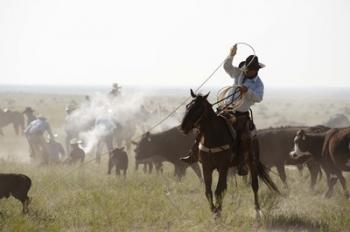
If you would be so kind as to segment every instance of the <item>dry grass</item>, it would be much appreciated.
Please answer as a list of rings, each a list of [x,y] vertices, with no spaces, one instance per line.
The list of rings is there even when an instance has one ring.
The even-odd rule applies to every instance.
[[[7,231],[350,231],[350,203],[343,196],[340,186],[337,185],[334,197],[328,200],[323,197],[326,187],[324,178],[317,184],[315,193],[310,193],[308,175],[305,170],[303,178],[293,170],[288,170],[289,189],[284,189],[279,179],[272,174],[273,178],[282,189],[283,197],[271,194],[265,186],[261,186],[260,194],[263,217],[261,222],[256,222],[253,201],[253,195],[249,186],[239,179],[237,189],[233,180],[229,182],[229,186],[225,199],[222,217],[218,220],[214,220],[211,214],[201,185],[193,172],[189,169],[183,182],[178,182],[172,177],[173,168],[166,164],[163,176],[157,176],[156,174],[146,175],[141,172],[134,172],[133,154],[129,153],[130,162],[127,180],[113,176],[106,175],[107,161],[105,156],[100,166],[93,162],[80,168],[76,167],[58,166],[42,167],[28,163],[27,145],[23,137],[16,137],[10,128],[5,128],[6,136],[1,138],[0,144],[2,148],[0,156],[7,161],[0,162],[0,172],[17,172],[24,173],[31,177],[33,184],[30,194],[33,198],[29,214],[25,216],[21,215],[21,204],[13,198],[0,200],[0,231]],[[6,95],[2,94],[0,99],[3,103],[5,98],[14,98],[16,102],[13,107],[19,109],[42,98],[46,99],[44,105],[34,105],[34,107],[46,112],[54,128],[61,128],[64,115],[63,106],[73,98],[80,100],[81,96]],[[292,110],[298,106],[296,102],[282,104],[281,100],[267,99],[265,104],[256,108],[256,119],[260,125],[272,126],[275,119],[282,116],[278,113],[284,106]],[[323,106],[317,106],[314,110],[319,112],[318,117],[314,114],[305,119],[307,123],[317,124],[327,119],[328,114],[319,110]],[[293,120],[302,121],[306,113],[299,112],[293,116]],[[272,100],[276,100],[276,106],[273,110],[263,110],[264,107],[272,108]],[[64,139],[62,129],[57,129],[61,135],[60,140]],[[342,109],[343,105],[337,105],[336,108]],[[73,169],[76,170],[67,176]]]

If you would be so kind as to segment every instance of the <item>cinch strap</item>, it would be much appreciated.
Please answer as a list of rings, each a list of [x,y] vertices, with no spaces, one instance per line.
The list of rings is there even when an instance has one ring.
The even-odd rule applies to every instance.
[[[201,143],[200,142],[198,149],[199,147],[199,150],[209,153],[216,153],[230,149],[230,145],[228,144],[221,146],[213,148],[209,148],[205,146]]]

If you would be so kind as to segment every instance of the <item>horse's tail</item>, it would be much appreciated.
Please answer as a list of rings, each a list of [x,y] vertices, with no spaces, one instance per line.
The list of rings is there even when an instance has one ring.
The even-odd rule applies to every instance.
[[[255,137],[253,140],[253,148],[255,156],[256,164],[257,175],[259,176],[268,187],[271,190],[279,194],[281,194],[275,183],[272,180],[270,176],[267,171],[267,168],[261,163],[260,159],[259,140]]]
[[[267,172],[267,168],[259,161],[257,163],[257,173],[258,175],[268,187],[271,190],[279,194],[281,194],[275,183],[272,180],[270,176]]]

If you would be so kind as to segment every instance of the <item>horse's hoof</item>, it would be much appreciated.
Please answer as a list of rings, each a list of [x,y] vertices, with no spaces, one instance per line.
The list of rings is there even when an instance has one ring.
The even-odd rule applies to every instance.
[[[217,219],[221,218],[221,211],[216,211],[216,213],[215,211],[213,215],[215,220],[219,220]]]
[[[262,217],[262,213],[261,210],[256,210],[256,220],[260,222]]]
[[[212,212],[215,220],[216,219],[217,219],[221,217],[221,208],[217,207],[214,207],[212,210]]]

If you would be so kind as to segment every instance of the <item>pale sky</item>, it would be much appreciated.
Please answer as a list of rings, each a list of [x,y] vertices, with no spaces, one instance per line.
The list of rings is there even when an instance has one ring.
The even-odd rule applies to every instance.
[[[246,0],[242,1],[216,0],[123,0],[0,0],[0,84],[99,85],[108,85],[116,81],[123,85],[133,85],[198,86],[217,66],[227,55],[230,47],[236,42],[242,41],[250,44],[254,47],[261,62],[267,66],[261,70],[260,75],[266,86],[350,86],[350,78],[347,70],[350,60],[350,0]],[[208,85],[227,85],[233,83],[221,68]],[[252,53],[248,47],[239,46],[235,64]]]

